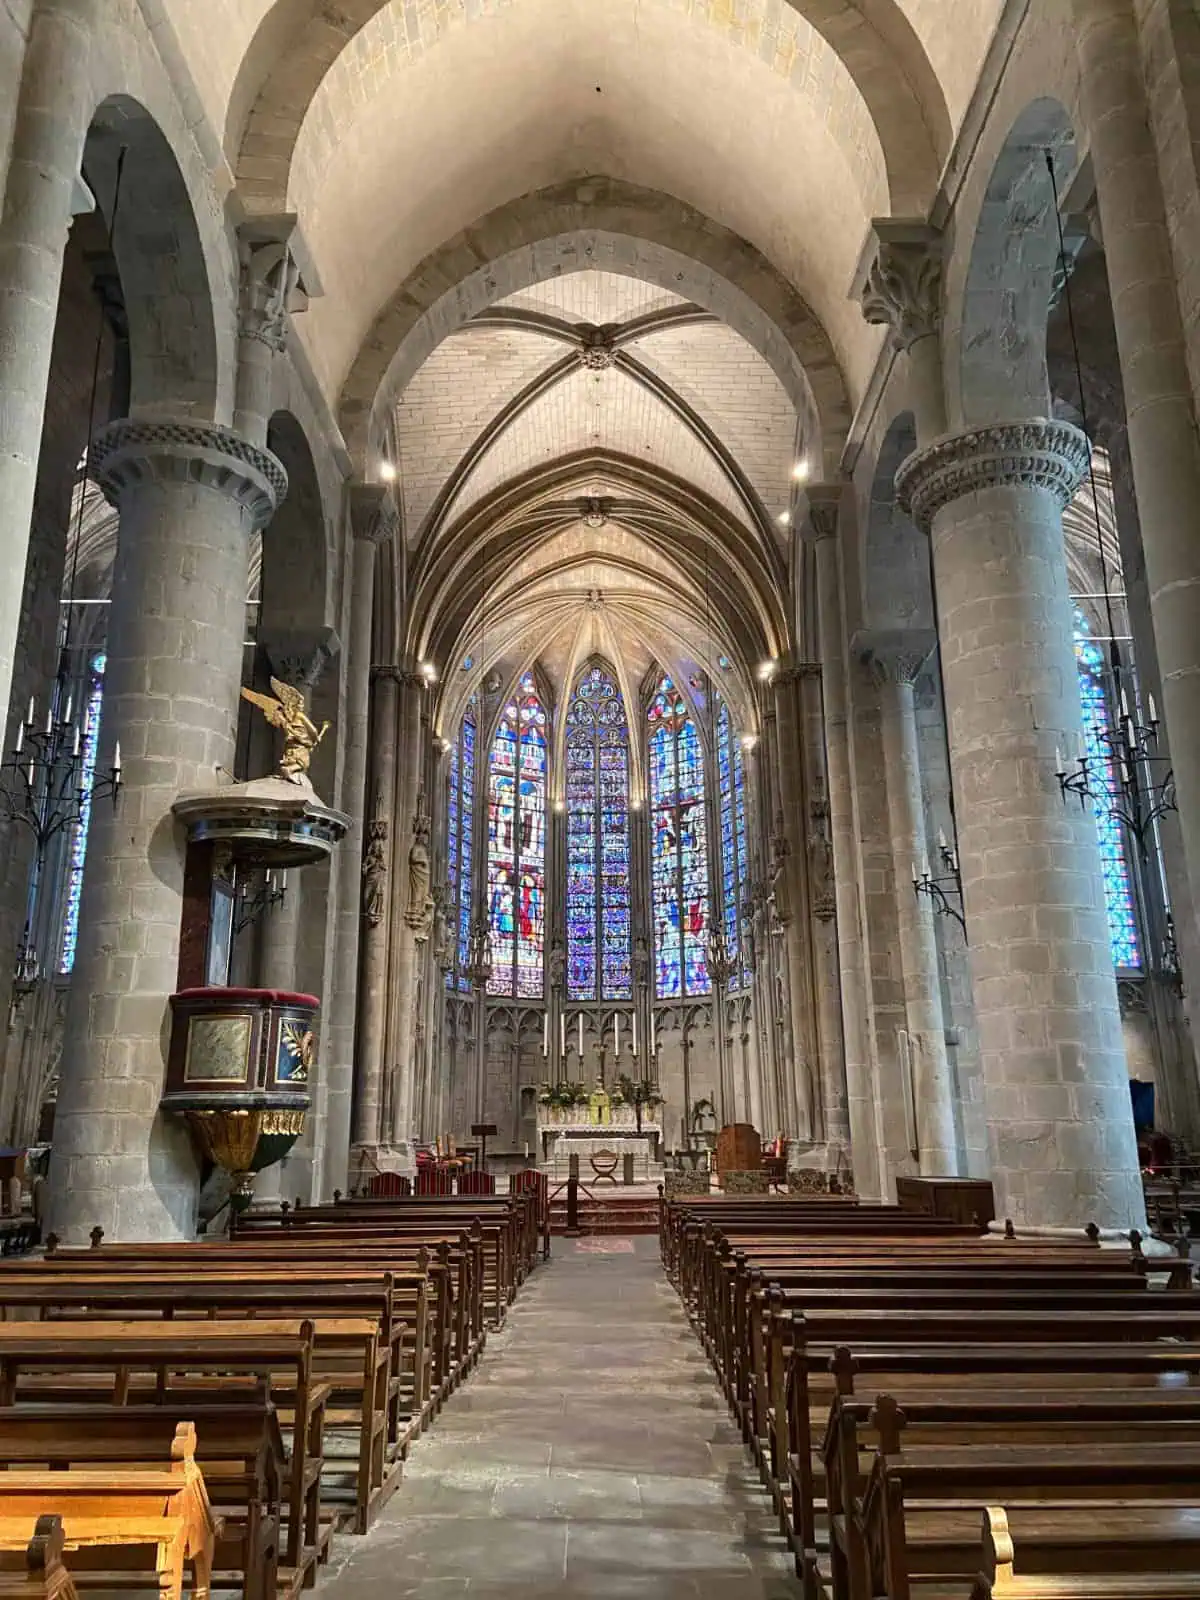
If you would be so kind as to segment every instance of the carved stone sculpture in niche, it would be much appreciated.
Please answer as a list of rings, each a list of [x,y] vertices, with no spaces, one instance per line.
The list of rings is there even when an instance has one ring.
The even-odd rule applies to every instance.
[[[362,913],[368,924],[374,928],[382,922],[384,912],[387,871],[387,843],[388,827],[385,818],[375,817],[369,825],[362,867]]]
[[[560,938],[555,938],[552,943],[548,959],[548,969],[550,985],[554,990],[561,990],[565,976],[566,954],[563,942]]]
[[[828,921],[834,916],[836,907],[834,862],[832,848],[828,835],[829,813],[828,803],[822,800],[814,800],[810,808],[811,824],[809,839],[809,862],[813,913],[819,920]]]
[[[429,938],[433,926],[434,902],[430,892],[431,864],[429,843],[431,823],[421,799],[413,822],[412,837],[408,861],[408,902],[404,919],[419,941],[423,942]]]
[[[771,870],[771,896],[776,916],[781,925],[785,926],[792,920],[791,887],[789,879],[791,846],[782,830],[782,818],[776,818],[776,830],[771,840],[772,865]]]

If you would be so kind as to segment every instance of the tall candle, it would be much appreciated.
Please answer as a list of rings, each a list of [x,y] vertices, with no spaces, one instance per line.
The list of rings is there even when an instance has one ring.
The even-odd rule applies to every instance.
[[[565,1058],[566,1051],[565,1034],[565,1014],[560,1014],[560,1055]]]
[[[650,1052],[652,1059],[657,1051],[656,1024],[656,1017],[652,1010],[650,1020]]]
[[[584,1026],[582,1013],[580,1013],[578,1019],[578,1053],[581,1065],[583,1060],[583,1042]]]
[[[619,1013],[614,1013],[614,1055],[619,1058],[620,1052],[620,1017]]]
[[[638,1016],[636,1004],[632,1016],[632,1051],[635,1061],[638,1054]]]
[[[542,1053],[543,1057],[547,1057],[549,1052],[549,1042],[550,1020],[549,1010],[547,1009],[544,1014],[543,1043]]]

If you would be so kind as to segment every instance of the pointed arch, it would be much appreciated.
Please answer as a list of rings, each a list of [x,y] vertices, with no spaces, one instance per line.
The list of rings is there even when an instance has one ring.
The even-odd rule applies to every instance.
[[[630,743],[627,711],[615,672],[606,663],[594,658],[580,671],[567,711],[565,744],[567,831],[566,919],[567,999],[572,1001],[632,999],[630,800]]]
[[[532,672],[526,671],[502,707],[490,745],[488,768],[488,848],[487,877],[488,919],[491,932],[492,964],[489,995],[533,999],[542,996],[546,915],[546,870],[548,743],[548,717]]]
[[[709,913],[708,844],[705,810],[704,752],[696,720],[687,701],[667,675],[661,677],[646,714],[651,819],[651,892],[655,942],[656,998],[663,1000],[710,993],[707,965],[707,944]]]

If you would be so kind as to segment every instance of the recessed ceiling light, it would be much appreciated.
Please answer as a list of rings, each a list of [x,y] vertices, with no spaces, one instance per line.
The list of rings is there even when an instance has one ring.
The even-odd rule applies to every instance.
[[[808,480],[810,470],[808,462],[806,458],[802,458],[794,464],[792,471],[792,477],[797,482],[803,483]]]

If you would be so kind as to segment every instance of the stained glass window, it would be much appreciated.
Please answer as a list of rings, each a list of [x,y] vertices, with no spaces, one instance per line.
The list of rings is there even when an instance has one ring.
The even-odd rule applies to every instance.
[[[734,728],[728,707],[720,700],[716,728],[721,838],[721,871],[723,923],[729,955],[736,965],[728,987],[735,992],[741,984],[750,982],[749,953],[741,937],[741,905],[747,870],[746,816],[743,748]]]
[[[1098,786],[1104,791],[1094,804],[1100,847],[1113,963],[1118,969],[1140,969],[1142,965],[1139,932],[1123,826],[1113,814],[1107,797],[1115,796],[1118,786],[1108,743],[1104,738],[1111,726],[1108,690],[1104,673],[1104,654],[1100,645],[1091,638],[1085,616],[1077,608],[1075,616],[1075,643],[1083,716],[1084,742],[1092,772],[1103,776]]]
[[[704,761],[699,736],[685,700],[667,676],[662,679],[648,712],[651,819],[652,904],[655,929],[656,993],[660,999],[710,992],[706,955],[708,911],[708,865],[704,799]]]
[[[80,783],[82,794],[79,817],[71,835],[62,936],[58,966],[59,973],[66,974],[72,972],[77,946],[81,895],[92,802],[91,798],[96,766],[106,657],[101,653],[92,659],[81,744],[82,764]]]
[[[533,998],[542,995],[545,921],[546,796],[548,759],[546,711],[541,703],[532,674],[525,673],[501,715],[490,751],[488,805],[488,912],[491,931],[493,967],[489,994]]]
[[[628,999],[632,994],[631,965],[631,901],[628,796],[629,762],[628,726],[620,691],[610,673],[597,663],[584,668],[567,714],[566,751],[567,847],[566,925],[567,929],[567,992],[569,1000]]]
[[[475,705],[473,700],[463,716],[457,741],[450,751],[447,844],[447,877],[450,913],[456,927],[457,960],[454,970],[447,974],[447,986],[469,991],[470,983],[465,974],[471,911],[474,852],[473,846],[476,773],[477,722]]]

